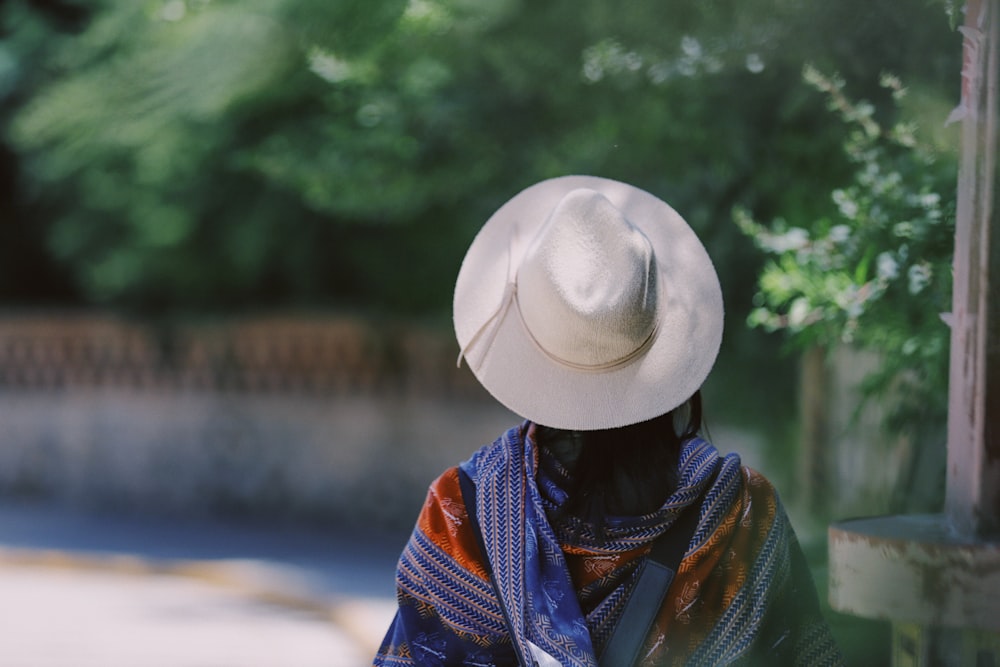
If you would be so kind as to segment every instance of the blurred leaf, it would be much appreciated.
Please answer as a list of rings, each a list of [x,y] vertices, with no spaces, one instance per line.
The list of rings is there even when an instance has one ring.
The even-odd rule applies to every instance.
[[[289,304],[446,314],[455,272],[468,243],[489,214],[515,192],[538,179],[568,173],[591,173],[630,181],[669,200],[703,236],[719,268],[729,312],[747,314],[753,307],[752,279],[763,263],[730,222],[728,211],[742,205],[765,219],[829,221],[838,211],[826,194],[851,176],[850,158],[839,151],[846,132],[799,82],[803,59],[838,70],[880,110],[879,73],[897,71],[918,100],[935,100],[943,82],[952,87],[959,53],[946,26],[929,22],[925,0],[846,0],[842,3],[742,0],[632,3],[627,11],[602,0],[538,3],[515,0],[190,0],[96,1],[68,24],[25,0],[9,0],[0,7],[3,47],[16,67],[3,115],[4,136],[18,171],[16,217],[46,241],[41,249],[87,301],[140,310],[266,307]],[[0,286],[24,281],[5,276],[0,262]]]

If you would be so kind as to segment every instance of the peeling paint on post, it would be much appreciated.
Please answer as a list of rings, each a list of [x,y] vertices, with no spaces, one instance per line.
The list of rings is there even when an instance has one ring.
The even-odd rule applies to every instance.
[[[1000,233],[990,233],[997,229],[997,119],[998,45],[1000,26],[1000,2],[996,0],[973,0],[966,5],[966,24],[961,28],[964,38],[961,104],[951,118],[962,121],[962,153],[958,183],[949,395],[947,516],[959,534],[1000,535],[1000,345]]]
[[[831,561],[830,566],[830,602],[833,607],[846,613],[904,623],[971,628],[1000,633],[1000,614],[996,614],[998,602],[996,592],[1000,590],[1000,543],[985,543],[976,539],[962,539],[953,533],[942,515],[909,515],[855,520],[832,526],[830,532]]]
[[[1000,665],[1000,225],[998,221],[998,81],[1000,77],[1000,0],[968,0],[965,10],[961,103],[949,119],[963,121],[956,221],[947,454],[948,462],[945,512],[938,515],[891,516],[847,521],[830,526],[830,605],[838,611],[893,622],[893,665]]]

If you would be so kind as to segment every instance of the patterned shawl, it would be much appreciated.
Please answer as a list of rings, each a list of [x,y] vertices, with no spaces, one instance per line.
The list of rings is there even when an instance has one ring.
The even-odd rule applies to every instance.
[[[531,423],[525,422],[478,451],[462,466],[477,485],[477,516],[489,562],[486,566],[462,498],[457,468],[449,469],[431,485],[426,501],[397,567],[398,612],[374,661],[375,666],[430,665],[464,665],[474,667],[517,665],[513,642],[542,666],[594,667],[636,581],[653,540],[671,528],[681,510],[700,499],[699,522],[673,584],[640,653],[642,665],[693,665],[750,664],[823,666],[843,663],[819,610],[815,592],[803,555],[775,491],[763,477],[742,465],[735,453],[722,457],[710,443],[697,437],[684,443],[680,456],[678,487],[658,511],[640,517],[609,517],[600,529],[568,516],[550,523],[564,497],[565,473],[554,458],[543,456],[533,442]]]

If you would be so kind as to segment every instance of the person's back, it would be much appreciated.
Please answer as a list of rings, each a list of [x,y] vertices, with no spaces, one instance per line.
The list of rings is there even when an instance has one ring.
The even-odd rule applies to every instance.
[[[806,564],[774,487],[732,454],[723,456],[701,435],[701,386],[715,360],[722,334],[722,295],[708,256],[686,223],[664,202],[632,186],[593,177],[567,177],[538,183],[512,199],[488,221],[468,252],[455,289],[455,326],[462,354],[483,386],[526,420],[435,480],[397,568],[399,608],[374,665],[591,665],[840,664],[841,658],[822,616]]]

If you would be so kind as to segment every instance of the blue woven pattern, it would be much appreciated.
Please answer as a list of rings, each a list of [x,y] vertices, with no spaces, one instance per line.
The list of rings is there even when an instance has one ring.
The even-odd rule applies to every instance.
[[[424,609],[432,608],[443,622],[457,633],[474,636],[505,635],[505,628],[501,611],[489,582],[483,580],[462,567],[430,540],[418,528],[405,548],[398,564],[396,581],[398,588],[414,599],[425,604]]]
[[[509,615],[513,640],[521,645],[524,653],[529,654],[528,641],[533,642],[567,667],[589,667],[595,664],[590,637],[574,590],[567,571],[561,548],[547,521],[535,481],[534,467],[537,462],[533,443],[524,438],[528,423],[510,429],[498,440],[475,455],[468,464],[479,496],[478,515],[489,560],[500,595]]]
[[[777,548],[786,542],[783,522],[776,522],[757,558],[752,565],[752,571],[746,584],[736,596],[715,625],[712,632],[692,658],[693,664],[717,665],[733,662],[746,652],[757,635],[765,613],[771,601],[771,592],[780,590],[781,585],[788,578],[788,565],[787,550]]]
[[[596,667],[596,652],[605,645],[643,565],[643,549],[668,529],[683,509],[701,497],[699,520],[678,579],[687,578],[685,590],[672,590],[646,643],[648,665],[774,664],[823,667],[843,664],[838,651],[816,605],[814,588],[792,529],[771,485],[741,465],[738,455],[721,456],[712,444],[698,437],[685,443],[680,454],[678,487],[658,511],[639,517],[619,518],[598,530],[572,518],[554,528],[547,517],[560,501],[559,489],[539,471],[539,458],[527,423],[511,429],[461,465],[476,484],[477,512],[488,564],[497,588],[475,575],[463,555],[451,553],[417,528],[403,552],[398,569],[399,611],[373,664],[388,667],[411,665],[466,665],[470,667],[502,667],[516,664],[514,645],[530,656],[529,643],[536,645],[566,667]],[[564,550],[571,550],[589,570],[588,582],[577,591],[570,576]],[[435,497],[431,501],[450,506],[462,499]]]

